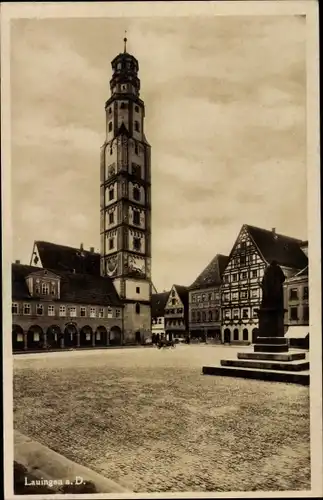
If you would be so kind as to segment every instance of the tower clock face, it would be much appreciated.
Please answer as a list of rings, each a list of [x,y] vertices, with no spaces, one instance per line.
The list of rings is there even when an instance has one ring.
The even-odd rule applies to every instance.
[[[117,272],[118,264],[118,260],[117,256],[110,256],[106,261],[106,271],[108,275],[108,276],[112,276],[116,274]]]

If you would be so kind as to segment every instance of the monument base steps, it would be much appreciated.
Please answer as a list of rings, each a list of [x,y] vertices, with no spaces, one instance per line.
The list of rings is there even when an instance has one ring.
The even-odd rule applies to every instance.
[[[237,354],[237,359],[227,359],[221,360],[220,366],[204,366],[202,370],[203,374],[234,377],[251,378],[261,380],[287,382],[305,385],[309,385],[310,381],[309,370],[309,363],[304,352],[298,352],[294,350],[290,353],[287,339],[280,337],[262,337],[257,339],[254,345],[254,352],[241,352]]]

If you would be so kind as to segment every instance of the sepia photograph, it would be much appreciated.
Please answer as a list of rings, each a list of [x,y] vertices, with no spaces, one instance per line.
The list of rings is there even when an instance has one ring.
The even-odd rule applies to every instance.
[[[17,498],[129,498],[278,496],[322,496],[322,370],[318,29],[317,1],[259,1],[217,2],[99,2],[1,4],[2,227],[5,490],[6,500]]]

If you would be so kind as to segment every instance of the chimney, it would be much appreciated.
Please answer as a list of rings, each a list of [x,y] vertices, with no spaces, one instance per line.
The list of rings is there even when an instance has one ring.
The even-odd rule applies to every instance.
[[[276,233],[276,228],[272,228],[272,232],[274,239],[278,239],[278,237]]]
[[[272,228],[272,233],[275,234],[276,234],[276,228]]]
[[[80,250],[83,251],[84,247],[83,248],[83,243],[81,243],[80,246]]]
[[[15,264],[20,264],[20,260],[15,260]]]
[[[90,247],[90,252],[93,253],[94,253],[95,250],[94,247]]]

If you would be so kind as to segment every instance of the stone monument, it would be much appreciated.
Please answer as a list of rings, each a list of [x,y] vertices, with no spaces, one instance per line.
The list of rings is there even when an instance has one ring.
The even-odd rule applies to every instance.
[[[284,307],[283,288],[283,284],[285,280],[285,276],[282,270],[275,260],[273,260],[265,271],[261,285],[262,291],[262,300],[260,308],[257,312],[259,319],[259,328],[258,337],[284,337],[284,315],[285,311]]]

